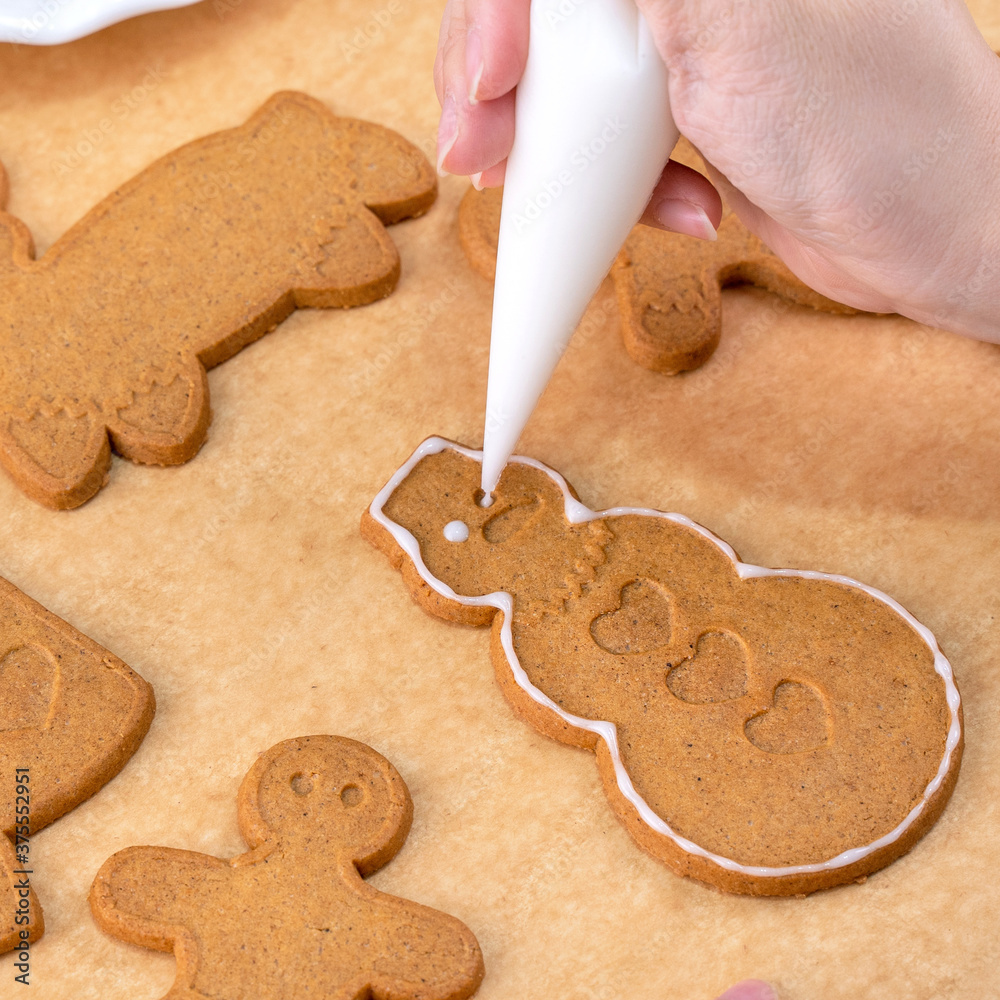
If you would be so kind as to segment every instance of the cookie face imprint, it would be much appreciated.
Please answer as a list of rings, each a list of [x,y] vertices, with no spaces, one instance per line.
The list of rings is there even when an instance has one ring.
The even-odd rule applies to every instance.
[[[0,772],[12,776],[0,800],[0,954],[21,944],[20,930],[28,930],[30,941],[42,936],[42,910],[32,891],[26,924],[17,921],[21,901],[19,886],[24,877],[15,871],[32,867],[29,837],[92,796],[119,772],[144,739],[156,708],[151,687],[119,659],[26,596],[10,583],[0,578]],[[28,832],[23,831],[23,808],[28,808]],[[15,795],[15,774],[24,790]]]
[[[168,996],[285,1000],[306,996],[345,1000],[369,997],[399,1000],[461,1000],[474,994],[483,976],[482,955],[473,933],[455,917],[374,889],[362,880],[392,860],[406,839],[412,819],[412,803],[405,782],[390,762],[365,744],[341,737],[321,735],[283,741],[259,756],[239,787],[238,808],[240,830],[251,851],[230,860],[171,848],[135,847],[118,852],[99,869],[90,894],[91,909],[101,929],[114,936],[145,947],[176,953],[178,975]]]
[[[956,780],[962,743],[960,700],[950,666],[930,632],[887,595],[843,576],[808,571],[774,570],[742,563],[729,545],[682,515],[629,507],[593,512],[577,500],[559,474],[530,459],[515,458],[503,473],[490,509],[475,503],[481,454],[438,438],[426,440],[377,496],[363,519],[363,533],[400,567],[415,599],[440,618],[493,626],[492,656],[500,685],[517,711],[543,732],[565,742],[594,749],[611,804],[639,843],[676,870],[733,891],[761,894],[796,894],[860,878],[906,852],[941,813]],[[469,528],[461,546],[447,542],[442,527],[460,518]]]
[[[297,308],[355,307],[391,293],[399,277],[399,256],[384,226],[424,213],[436,197],[436,176],[423,154],[398,134],[375,124],[336,116],[319,101],[296,91],[277,93],[241,126],[198,139],[162,157],[104,199],[35,261],[31,235],[22,221],[0,212],[0,459],[23,492],[51,508],[73,508],[93,496],[106,480],[112,447],[123,456],[145,464],[176,465],[191,459],[205,440],[210,417],[207,371],[275,328]],[[5,201],[6,184],[0,167],[0,210]]]

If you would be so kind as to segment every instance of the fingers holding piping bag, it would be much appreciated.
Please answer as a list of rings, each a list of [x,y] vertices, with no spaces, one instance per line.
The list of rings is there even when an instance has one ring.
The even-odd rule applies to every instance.
[[[922,323],[1000,342],[991,282],[1000,246],[1000,223],[980,210],[1000,191],[996,163],[1000,67],[963,3],[939,4],[897,25],[878,7],[781,0],[733,7],[729,0],[637,0],[671,72],[671,108],[677,124],[702,154],[736,214],[805,282],[823,294],[861,309],[900,313]],[[443,107],[438,166],[448,172],[469,174],[478,188],[502,183],[514,127],[513,90],[526,62],[529,0],[449,0],[435,75]],[[715,196],[706,186],[670,193],[683,173],[668,165],[643,220],[689,235],[712,238],[702,213],[715,225]]]
[[[468,174],[477,189],[503,184],[506,158],[514,138],[514,90],[524,70],[528,44],[529,0],[450,0],[443,16],[434,80],[442,110],[438,139],[438,170],[443,173]],[[703,239],[714,239],[721,216],[721,202],[710,182],[697,172],[672,161],[667,164],[642,220],[647,224]]]
[[[434,74],[437,93],[442,109],[438,138],[438,170],[444,173],[485,175],[480,184],[500,184],[503,178],[503,164],[513,142],[514,128],[514,89],[523,72],[527,56],[529,0],[449,0],[443,17]]]

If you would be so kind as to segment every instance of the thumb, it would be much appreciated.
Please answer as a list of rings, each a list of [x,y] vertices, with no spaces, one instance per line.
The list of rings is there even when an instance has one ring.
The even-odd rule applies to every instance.
[[[696,170],[671,159],[666,165],[655,187],[645,211],[640,221],[647,225],[707,240],[715,240],[722,216],[722,202],[718,192],[709,179]]]

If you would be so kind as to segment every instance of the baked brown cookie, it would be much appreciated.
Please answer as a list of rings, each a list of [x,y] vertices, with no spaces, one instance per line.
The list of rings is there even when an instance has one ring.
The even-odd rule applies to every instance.
[[[803,283],[726,206],[715,243],[640,225],[633,228],[611,270],[620,312],[624,344],[631,357],[646,368],[672,375],[702,366],[715,351],[721,336],[721,290],[746,283],[769,291],[789,302],[836,314],[855,314],[856,310],[822,296]]]
[[[721,335],[721,289],[749,283],[773,293],[789,302],[832,313],[853,314],[856,310],[822,296],[801,282],[726,206],[716,242],[708,242],[641,225],[634,227],[611,270],[621,317],[623,341],[631,357],[645,367],[671,375],[704,365],[717,346]],[[502,193],[502,187],[477,191],[470,187],[459,207],[459,238],[472,268],[490,280],[494,280]],[[682,138],[672,157],[701,170],[701,161],[689,143]]]
[[[471,185],[459,204],[458,218],[460,243],[469,262],[475,271],[492,282],[495,278],[503,187],[496,187],[477,190]]]
[[[297,307],[354,307],[388,295],[399,277],[399,256],[383,226],[425,212],[436,196],[436,179],[423,154],[399,135],[375,124],[334,116],[323,104],[299,92],[277,93],[243,125],[193,141],[157,161],[99,203],[35,262],[31,236],[21,221],[0,211],[0,353],[0,460],[26,494],[54,509],[78,506],[99,491],[107,476],[111,448],[137,462],[170,465],[190,460],[204,441],[210,417],[206,371],[275,327]]]
[[[502,475],[491,507],[480,506],[481,454],[436,437],[426,440],[380,492],[362,518],[362,533],[399,568],[414,598],[433,615],[467,624],[492,624],[491,654],[500,686],[518,714],[549,737],[595,751],[608,799],[637,842],[676,871],[732,892],[760,895],[796,895],[863,878],[909,850],[939,816],[955,786],[962,750],[961,706],[951,669],[930,632],[887,595],[845,577],[805,571],[771,570],[742,563],[729,545],[681,515],[643,509],[588,510],[559,475],[532,459],[513,459]]]
[[[151,687],[119,659],[26,596],[10,583],[0,578],[0,771],[5,777],[0,814],[0,952],[10,951],[42,936],[43,914],[31,887],[30,837],[94,794],[118,772],[137,749],[148,729],[156,707]]]
[[[388,863],[404,844],[412,818],[412,803],[403,779],[386,759],[362,743],[336,736],[314,736],[283,741],[260,756],[245,777],[238,792],[238,818],[249,852],[228,860],[187,851],[148,847],[129,848],[110,857],[97,874],[90,895],[91,908],[101,929],[123,940],[177,955],[177,975],[169,997],[252,997],[263,1000],[309,997],[354,1000],[366,997],[400,1000],[461,1000],[475,992],[484,974],[481,952],[472,931],[452,916],[370,888],[362,879]]]

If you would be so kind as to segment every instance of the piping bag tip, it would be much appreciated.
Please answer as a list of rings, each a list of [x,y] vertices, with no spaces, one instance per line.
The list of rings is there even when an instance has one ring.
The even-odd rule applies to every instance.
[[[484,498],[492,497],[508,459],[585,310],[634,224],[639,220],[678,136],[670,113],[667,72],[645,21],[632,0],[583,0],[567,14],[565,0],[531,0],[529,57],[515,96],[515,140],[507,162],[500,223],[492,321],[482,475]]]

